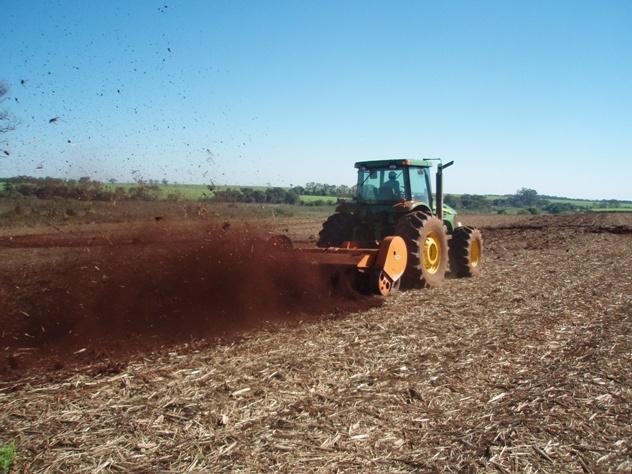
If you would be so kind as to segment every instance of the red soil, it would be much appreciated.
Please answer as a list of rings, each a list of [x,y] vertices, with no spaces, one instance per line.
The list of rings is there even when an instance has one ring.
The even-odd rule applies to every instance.
[[[167,225],[154,226],[151,232],[118,231],[114,234],[73,233],[4,237],[0,239],[0,248],[6,257],[13,251],[17,264],[7,258],[0,279],[0,376],[4,379],[13,379],[39,372],[46,373],[72,368],[82,364],[101,362],[101,370],[114,370],[132,357],[178,342],[203,338],[224,337],[271,320],[295,320],[362,309],[378,303],[377,299],[340,295],[332,287],[332,272],[315,267],[296,265],[290,255],[268,245],[265,237],[248,227],[228,227],[215,224],[189,230]]]

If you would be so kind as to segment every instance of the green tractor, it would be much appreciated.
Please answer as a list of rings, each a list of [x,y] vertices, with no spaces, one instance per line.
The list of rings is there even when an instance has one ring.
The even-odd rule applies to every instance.
[[[403,238],[406,244],[408,255],[407,267],[402,278],[402,287],[407,288],[435,287],[440,285],[448,271],[456,277],[478,276],[480,272],[483,243],[481,232],[477,229],[462,225],[456,219],[456,211],[443,203],[443,170],[452,165],[453,161],[444,164],[439,160],[423,159],[419,160],[387,160],[359,162],[354,165],[358,170],[356,196],[350,201],[340,201],[335,213],[324,222],[317,244],[320,248],[339,247],[376,248],[385,237],[395,235]],[[432,161],[438,161],[436,176],[436,193],[432,196],[430,171],[432,167]]]

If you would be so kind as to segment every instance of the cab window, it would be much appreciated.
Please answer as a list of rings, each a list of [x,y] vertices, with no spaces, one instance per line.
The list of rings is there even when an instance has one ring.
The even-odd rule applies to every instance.
[[[428,172],[426,168],[410,168],[409,170],[411,191],[411,196],[413,201],[419,201],[429,203],[427,174]]]
[[[360,169],[358,173],[358,180],[357,195],[358,199],[364,202],[395,201],[405,198],[405,191],[404,170],[395,168],[382,168],[378,169]]]

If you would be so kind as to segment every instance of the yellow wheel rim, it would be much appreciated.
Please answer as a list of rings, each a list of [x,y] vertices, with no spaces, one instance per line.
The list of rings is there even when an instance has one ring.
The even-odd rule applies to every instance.
[[[479,264],[480,260],[480,245],[478,241],[479,240],[473,240],[470,245],[470,263],[472,267],[476,267]]]
[[[424,267],[428,273],[435,274],[439,269],[442,258],[442,247],[440,238],[436,233],[432,232],[425,237],[423,248],[423,261]]]

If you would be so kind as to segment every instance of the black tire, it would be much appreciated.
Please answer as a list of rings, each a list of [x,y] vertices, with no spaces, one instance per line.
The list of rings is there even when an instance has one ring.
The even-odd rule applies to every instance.
[[[351,214],[345,213],[335,213],[328,218],[323,224],[322,230],[320,231],[317,246],[323,248],[334,246],[339,246],[344,242],[353,239],[353,234],[356,221],[355,217]]]
[[[414,211],[401,217],[396,224],[395,234],[401,236],[406,242],[408,254],[407,270],[402,277],[402,288],[415,288],[438,287],[443,282],[448,265],[448,238],[442,220],[420,211]],[[431,244],[426,244],[428,238]]]
[[[449,244],[450,270],[451,274],[457,277],[471,277],[480,275],[483,250],[483,241],[481,232],[478,229],[464,226],[455,229]]]

